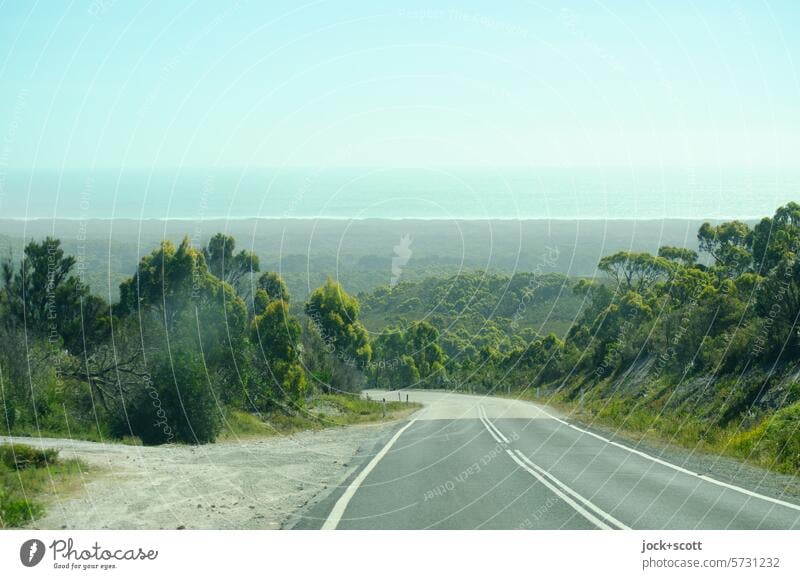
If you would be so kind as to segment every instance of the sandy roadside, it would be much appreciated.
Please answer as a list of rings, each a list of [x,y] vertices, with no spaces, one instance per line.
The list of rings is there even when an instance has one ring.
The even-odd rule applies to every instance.
[[[47,506],[47,514],[33,526],[42,529],[177,529],[277,529],[317,495],[342,482],[355,467],[349,463],[361,446],[373,444],[385,430],[396,423],[382,423],[329,429],[280,437],[192,446],[141,447],[63,439],[41,439],[0,436],[0,442],[16,441],[40,447],[59,448],[63,458],[81,458],[89,467],[89,472],[77,491],[65,496],[56,496]]]

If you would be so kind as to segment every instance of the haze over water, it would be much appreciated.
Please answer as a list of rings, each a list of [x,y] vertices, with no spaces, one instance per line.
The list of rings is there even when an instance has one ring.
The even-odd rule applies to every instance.
[[[616,169],[591,170],[429,169],[308,169],[269,170],[193,169],[124,170],[9,171],[5,178],[0,199],[0,215],[5,218],[85,219],[110,218],[133,219],[295,218],[478,219],[752,219],[771,214],[778,205],[800,198],[800,172],[731,170],[719,171]]]

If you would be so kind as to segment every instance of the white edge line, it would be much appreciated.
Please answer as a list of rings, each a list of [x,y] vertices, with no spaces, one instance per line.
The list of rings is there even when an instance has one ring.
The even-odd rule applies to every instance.
[[[322,530],[332,530],[336,529],[350,501],[362,483],[379,462],[388,452],[404,431],[408,429],[417,419],[415,418],[410,421],[393,436],[389,441],[372,459],[361,471],[358,475],[351,483],[335,504],[322,527]]]
[[[588,508],[615,525],[624,530],[631,530],[631,528],[600,508],[589,500],[581,495],[576,491],[539,466],[534,463],[518,449],[515,451],[519,458],[542,475],[561,488],[565,492],[569,493],[577,500],[581,501]]]
[[[509,456],[522,468],[528,472],[568,504],[586,519],[599,528],[612,531],[611,527],[584,509],[584,508],[538,473],[523,462],[512,452],[508,449],[505,449]]]
[[[588,435],[624,450],[685,474],[695,477],[718,486],[733,490],[749,496],[770,502],[798,511],[800,511],[800,505],[792,503],[757,493],[753,491],[715,479],[706,475],[699,474],[690,470],[650,455],[638,450],[608,439],[600,435],[578,427],[552,415],[540,407],[543,413],[549,417],[573,429]]]

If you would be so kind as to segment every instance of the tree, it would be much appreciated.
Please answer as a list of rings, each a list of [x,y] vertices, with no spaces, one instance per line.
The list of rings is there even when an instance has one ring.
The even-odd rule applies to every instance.
[[[192,246],[185,237],[177,248],[169,241],[163,241],[159,248],[141,259],[134,276],[121,284],[119,311],[122,316],[135,316],[140,329],[145,355],[157,355],[177,343],[202,354],[204,362],[210,373],[224,377],[225,387],[221,387],[220,395],[225,402],[231,402],[240,397],[245,387],[247,365],[251,363],[247,337],[248,312],[245,303],[232,286],[216,277],[209,271],[203,254]]]
[[[786,259],[779,262],[761,282],[756,289],[756,312],[761,318],[758,323],[760,333],[753,348],[760,354],[776,355],[783,350],[786,356],[795,357],[800,353],[800,267],[799,261]]]
[[[599,269],[609,275],[623,291],[631,290],[642,293],[651,287],[658,281],[667,277],[672,268],[669,260],[662,257],[655,257],[648,253],[639,253],[622,251],[601,259],[598,265]]]
[[[300,400],[306,392],[307,382],[300,362],[301,338],[302,329],[299,323],[289,312],[288,304],[282,300],[274,300],[269,303],[263,311],[255,317],[251,325],[251,340],[258,345],[269,377],[269,391],[261,393],[262,397],[272,394],[274,398],[288,398],[292,400]]]
[[[663,246],[659,248],[658,256],[680,264],[686,267],[691,267],[695,265],[699,255],[694,251],[690,249],[670,246]]]
[[[2,264],[3,288],[0,292],[0,312],[3,321],[0,337],[5,347],[0,357],[0,370],[7,380],[3,395],[6,410],[15,408],[6,415],[7,422],[35,422],[42,425],[52,417],[63,413],[68,402],[72,412],[92,411],[96,402],[105,407],[112,373],[116,382],[124,382],[131,375],[133,359],[122,356],[104,357],[110,334],[110,309],[103,299],[91,294],[88,288],[72,272],[77,261],[63,251],[60,240],[48,237],[41,242],[31,241],[26,245],[22,259],[16,268],[10,259]],[[83,387],[81,382],[88,383],[88,388]]]
[[[405,336],[406,346],[406,353],[411,357],[421,380],[438,375],[441,379],[447,361],[447,357],[438,342],[440,332],[432,325],[425,321],[413,323],[407,331]]]
[[[800,252],[800,205],[791,201],[785,206],[778,208],[772,218],[764,217],[754,228],[752,234],[752,251],[755,270],[762,275],[766,274],[784,260],[790,260]]]
[[[752,239],[752,232],[747,225],[739,221],[733,221],[714,226],[707,222],[702,224],[698,232],[698,238],[700,249],[710,254],[714,259],[718,267],[729,276],[734,277],[747,270],[752,261],[752,254],[750,250]]]
[[[74,257],[65,254],[58,239],[47,237],[40,243],[32,240],[25,246],[23,258],[16,270],[10,258],[2,263],[3,298],[6,314],[6,321],[24,328],[26,332],[45,338],[52,343],[60,342],[73,354],[82,353],[85,348],[90,350],[108,334],[109,311],[107,305],[101,298],[91,295],[88,287],[72,274],[76,262]]]
[[[281,300],[288,303],[290,298],[288,290],[284,281],[278,273],[269,271],[261,274],[258,279],[257,284],[257,291],[260,290],[264,292],[268,301]]]
[[[290,299],[290,295],[287,287],[280,275],[274,272],[269,271],[261,274],[257,281],[253,302],[253,309],[256,315],[266,309],[269,304],[275,301],[282,301],[288,304]]]
[[[404,358],[406,354],[406,342],[403,328],[398,326],[386,326],[374,342],[374,354],[370,365],[373,384],[376,387],[384,386],[384,380],[389,388],[394,388],[415,383],[404,381],[407,376],[401,376],[402,371],[398,372],[401,366],[405,366]],[[411,361],[413,365],[413,357]]]
[[[305,306],[306,313],[329,348],[337,352],[337,356],[343,361],[351,360],[358,367],[362,368],[368,364],[372,355],[372,350],[366,328],[358,321],[359,305],[357,300],[345,292],[341,285],[328,277],[325,283],[311,294]]]
[[[241,280],[248,274],[259,272],[259,257],[254,253],[242,250],[238,253],[234,253],[236,245],[235,238],[218,232],[210,240],[207,246],[201,250],[206,260],[210,272],[219,279],[231,284],[234,288],[238,288]]]
[[[677,268],[669,286],[665,289],[674,302],[680,305],[695,301],[710,292],[715,292],[715,278],[707,272],[696,268],[688,268],[681,267]]]
[[[150,315],[165,327],[167,333],[184,332],[192,336],[207,338],[210,349],[221,349],[228,341],[236,342],[244,336],[247,320],[246,306],[231,285],[212,274],[207,265],[203,254],[190,246],[189,238],[185,238],[177,248],[169,241],[164,241],[159,248],[141,259],[135,275],[120,285],[120,312],[127,314],[138,312]],[[218,342],[210,343],[213,338]]]

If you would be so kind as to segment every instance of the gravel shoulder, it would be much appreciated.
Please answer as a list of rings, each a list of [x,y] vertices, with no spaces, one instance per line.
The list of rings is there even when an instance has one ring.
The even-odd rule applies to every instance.
[[[41,529],[278,529],[316,497],[345,480],[356,467],[352,459],[362,446],[372,447],[383,433],[397,425],[397,421],[302,432],[293,435],[196,446],[172,445],[145,447],[64,439],[0,437],[0,442],[18,442],[35,446],[60,449],[62,458],[80,458],[89,468],[77,491],[64,495],[57,494],[46,501],[47,513],[32,526]]]

